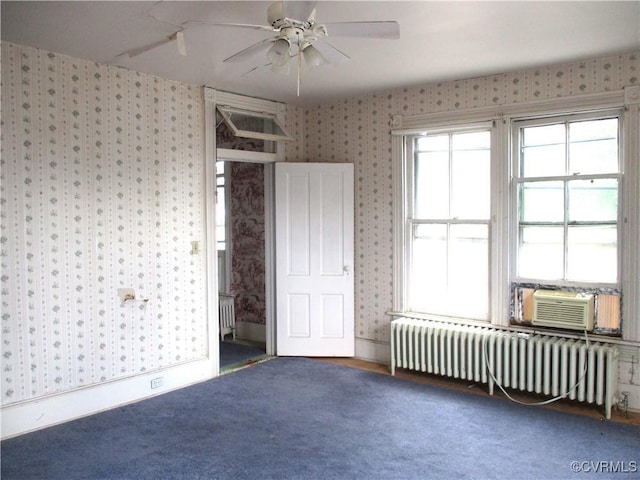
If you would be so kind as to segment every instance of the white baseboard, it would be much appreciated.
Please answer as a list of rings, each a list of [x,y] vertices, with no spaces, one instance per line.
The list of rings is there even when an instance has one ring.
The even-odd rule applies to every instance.
[[[264,343],[266,342],[266,325],[254,323],[238,321],[236,324],[236,332],[237,338],[251,341],[255,342]]]
[[[355,338],[355,357],[359,359],[381,364],[390,364],[390,344],[387,342],[382,342],[359,338]]]
[[[202,359],[162,370],[135,376],[98,385],[90,386],[67,392],[5,406],[1,410],[1,431],[0,436],[3,440],[12,437],[97,413],[184,387],[213,378],[215,374],[213,362],[208,359]],[[157,380],[162,384],[152,389],[152,380]]]

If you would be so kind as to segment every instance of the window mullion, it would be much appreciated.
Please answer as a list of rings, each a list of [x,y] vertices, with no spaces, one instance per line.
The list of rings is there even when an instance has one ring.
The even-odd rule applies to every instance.
[[[563,271],[562,276],[563,280],[567,280],[568,262],[568,237],[569,215],[569,204],[568,185],[568,181],[564,181],[564,211],[563,234]]]
[[[448,151],[448,181],[449,185],[448,192],[448,219],[451,219],[452,215],[453,195],[453,174],[452,176],[453,166],[452,164],[453,160],[453,138],[452,134],[448,134],[448,141],[449,146]]]

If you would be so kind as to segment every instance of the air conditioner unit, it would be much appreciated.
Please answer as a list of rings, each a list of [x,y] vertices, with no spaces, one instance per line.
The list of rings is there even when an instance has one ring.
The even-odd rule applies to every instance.
[[[533,315],[532,324],[538,326],[592,331],[594,324],[594,298],[593,294],[560,291],[544,290],[536,290],[533,295]]]

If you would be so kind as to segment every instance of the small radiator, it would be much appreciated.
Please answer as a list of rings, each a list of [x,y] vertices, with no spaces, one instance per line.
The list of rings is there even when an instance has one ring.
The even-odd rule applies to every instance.
[[[224,336],[229,333],[233,334],[233,339],[236,340],[235,312],[234,301],[234,295],[219,294],[219,320],[221,340],[224,340]]]
[[[615,395],[618,371],[618,349],[612,346],[575,339],[571,339],[535,334],[522,334],[487,327],[455,325],[435,321],[409,318],[396,318],[391,323],[391,375],[395,374],[395,368],[403,368],[487,384],[492,396],[496,381],[503,387],[540,394],[555,396],[564,395],[581,379],[578,385],[567,394],[565,398],[604,406],[606,418],[610,418]]]

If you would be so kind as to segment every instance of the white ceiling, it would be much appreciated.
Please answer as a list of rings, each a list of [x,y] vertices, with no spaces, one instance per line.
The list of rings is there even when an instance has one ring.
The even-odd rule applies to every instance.
[[[2,40],[153,74],[169,79],[214,87],[221,90],[296,104],[312,104],[354,96],[369,92],[441,81],[470,78],[492,74],[640,50],[640,1],[499,2],[479,1],[319,1],[316,6],[318,23],[352,21],[397,20],[400,25],[400,40],[337,38],[329,37],[329,42],[352,57],[349,62],[338,65],[327,65],[303,75],[300,97],[296,97],[296,77],[278,75],[266,68],[249,75],[242,75],[256,65],[250,63],[230,64],[221,61],[242,49],[269,36],[269,32],[223,27],[188,26],[185,31],[188,57],[180,56],[173,42],[131,59],[121,53],[165,38],[176,31],[176,26],[188,20],[205,20],[218,23],[266,24],[266,11],[271,2],[253,1],[179,1],[175,2],[55,1],[1,1]]]

